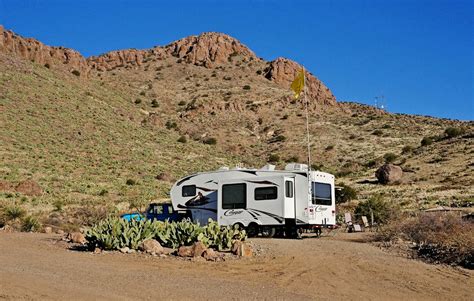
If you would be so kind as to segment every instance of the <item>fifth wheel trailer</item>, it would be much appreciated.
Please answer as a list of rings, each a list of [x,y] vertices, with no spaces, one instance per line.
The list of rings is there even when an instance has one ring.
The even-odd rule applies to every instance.
[[[171,200],[175,210],[185,210],[191,213],[192,220],[201,224],[206,224],[209,218],[215,220],[221,225],[238,225],[245,228],[250,236],[254,236],[260,233],[264,236],[270,237],[277,233],[284,233],[289,236],[298,236],[303,229],[310,229],[334,226],[336,222],[334,176],[330,174],[318,171],[308,171],[307,165],[293,163],[287,165],[284,170],[275,170],[273,165],[268,165],[259,170],[237,168],[233,169],[223,168],[216,171],[197,173],[178,180],[171,189]]]

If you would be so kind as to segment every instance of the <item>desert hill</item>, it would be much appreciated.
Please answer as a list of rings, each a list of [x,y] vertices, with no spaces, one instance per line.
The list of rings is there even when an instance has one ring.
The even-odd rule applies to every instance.
[[[24,38],[0,26],[0,153],[1,157],[0,202],[21,201],[36,211],[49,211],[57,201],[69,206],[106,204],[116,206],[121,210],[132,202],[166,197],[173,180],[193,172],[242,163],[247,166],[258,167],[270,162],[282,167],[288,162],[306,160],[304,102],[293,100],[289,85],[301,67],[298,63],[283,58],[267,61],[257,57],[249,48],[226,34],[205,33],[146,50],[120,50],[88,58],[71,49],[47,46],[36,40]],[[380,193],[408,208],[420,208],[443,204],[472,203],[474,195],[474,127],[474,123],[412,115],[394,114],[352,102],[338,102],[331,91],[318,78],[307,72],[312,154],[314,167],[337,174],[339,183],[349,184],[358,190],[362,199],[374,193]],[[375,169],[385,160],[393,161],[406,171],[400,185],[383,186],[371,183]],[[43,192],[38,197],[15,191],[16,184],[30,179],[39,184]],[[461,128],[463,134],[452,136],[444,134],[447,128]],[[421,146],[422,139],[430,137],[433,143]]]

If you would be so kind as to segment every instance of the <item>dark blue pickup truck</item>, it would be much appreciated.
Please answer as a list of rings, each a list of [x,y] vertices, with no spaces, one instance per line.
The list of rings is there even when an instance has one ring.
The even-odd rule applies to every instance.
[[[139,220],[144,219],[148,219],[162,221],[168,220],[169,221],[179,221],[187,217],[187,214],[173,210],[172,204],[161,203],[163,204],[155,203],[151,203],[147,209],[144,213],[137,212],[133,213],[129,213],[121,215],[121,219],[122,218],[129,221],[133,219]]]

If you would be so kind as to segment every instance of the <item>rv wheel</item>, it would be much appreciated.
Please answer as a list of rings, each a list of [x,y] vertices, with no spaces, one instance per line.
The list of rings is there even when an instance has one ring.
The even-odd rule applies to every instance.
[[[256,237],[258,234],[258,225],[254,223],[250,223],[247,228],[247,233],[248,237]]]
[[[270,238],[274,236],[276,232],[276,228],[266,226],[262,228],[261,231],[262,236],[265,237]]]

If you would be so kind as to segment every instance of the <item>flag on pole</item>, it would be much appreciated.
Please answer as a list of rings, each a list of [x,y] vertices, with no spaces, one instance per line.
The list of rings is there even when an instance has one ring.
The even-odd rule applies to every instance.
[[[305,82],[305,78],[304,69],[302,68],[292,83],[290,87],[293,91],[294,93],[295,99],[298,99],[301,93],[304,89]]]

